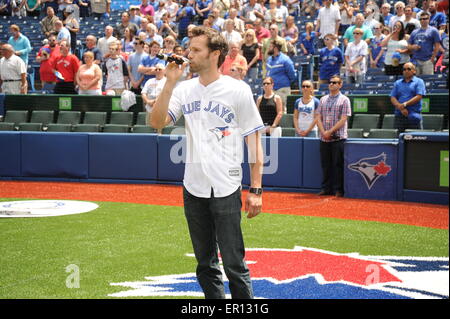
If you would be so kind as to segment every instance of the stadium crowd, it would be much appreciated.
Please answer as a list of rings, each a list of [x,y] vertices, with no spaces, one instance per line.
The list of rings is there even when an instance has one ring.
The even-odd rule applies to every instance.
[[[297,56],[314,55],[319,57],[318,83],[327,83],[333,75],[342,74],[346,83],[363,83],[368,69],[383,69],[387,75],[402,75],[404,63],[415,63],[417,75],[447,71],[448,61],[448,1],[416,0],[389,2],[382,0],[245,0],[142,0],[139,5],[131,5],[112,20],[111,0],[0,0],[0,15],[38,17],[45,43],[36,53],[35,61],[40,64],[39,73],[43,93],[70,94],[104,94],[119,95],[126,89],[139,95],[148,81],[160,76],[166,62],[157,57],[158,53],[188,56],[190,31],[196,25],[208,26],[221,32],[229,44],[229,53],[220,70],[224,74],[249,82],[262,84],[265,77],[273,79],[273,91],[281,97],[283,108],[286,112],[286,99],[298,77],[293,61]],[[22,94],[28,92],[27,83],[23,81],[33,48],[26,34],[22,33],[20,26],[12,23],[9,27],[10,39],[1,47],[0,76],[3,93]],[[85,38],[80,38],[80,19],[92,17],[105,22],[104,34],[101,38],[91,33]],[[153,88],[146,88],[151,100],[158,91],[157,81]],[[184,79],[196,76],[186,71]]]

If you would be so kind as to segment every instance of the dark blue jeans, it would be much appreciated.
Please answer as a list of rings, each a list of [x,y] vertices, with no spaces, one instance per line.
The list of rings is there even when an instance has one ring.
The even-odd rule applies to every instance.
[[[183,192],[185,213],[196,259],[198,264],[196,271],[198,281],[207,299],[221,299],[225,298],[224,286],[221,272],[219,267],[218,248],[220,252],[225,273],[229,281],[229,286],[232,298],[246,299],[253,298],[253,293],[249,270],[244,260],[245,250],[241,227],[241,189],[226,197],[216,199],[212,194],[211,198],[199,198],[192,195],[184,188]]]
[[[320,142],[320,146],[321,164],[323,176],[322,181],[322,190],[329,192],[336,192],[338,191],[342,193],[344,192],[344,183],[343,179],[344,167],[344,146],[345,140],[339,140],[332,142]]]

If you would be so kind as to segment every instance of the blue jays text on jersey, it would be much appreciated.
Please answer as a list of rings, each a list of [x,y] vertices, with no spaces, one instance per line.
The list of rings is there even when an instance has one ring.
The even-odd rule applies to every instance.
[[[204,111],[216,114],[219,117],[223,119],[226,123],[230,123],[235,117],[235,114],[231,110],[231,109],[216,102],[209,101],[208,105],[202,109]],[[190,114],[194,112],[202,111],[201,105],[201,101],[197,100],[192,102],[184,104],[181,106],[183,114],[186,115]]]

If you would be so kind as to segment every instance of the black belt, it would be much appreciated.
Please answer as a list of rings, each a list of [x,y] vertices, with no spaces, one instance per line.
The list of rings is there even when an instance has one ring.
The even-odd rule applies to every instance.
[[[20,80],[1,80],[4,82],[12,82],[23,81],[19,79]]]

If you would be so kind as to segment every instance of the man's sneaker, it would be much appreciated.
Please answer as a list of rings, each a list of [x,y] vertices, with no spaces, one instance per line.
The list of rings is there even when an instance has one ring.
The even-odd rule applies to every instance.
[[[332,193],[330,191],[322,190],[317,194],[319,196],[332,195]]]

